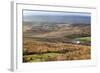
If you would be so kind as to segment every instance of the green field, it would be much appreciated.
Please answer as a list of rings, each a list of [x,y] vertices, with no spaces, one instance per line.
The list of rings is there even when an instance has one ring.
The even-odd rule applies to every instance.
[[[83,42],[90,42],[91,41],[91,37],[82,37],[80,38],[76,38],[79,40]]]
[[[24,58],[24,61],[28,62],[27,61],[33,62],[46,61],[54,60],[55,57],[61,54],[57,53],[45,53],[43,54],[37,54],[24,56],[23,60]]]

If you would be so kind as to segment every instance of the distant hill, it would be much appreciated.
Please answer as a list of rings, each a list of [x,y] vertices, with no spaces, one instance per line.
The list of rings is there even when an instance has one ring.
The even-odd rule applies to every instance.
[[[36,22],[43,23],[51,23],[49,24],[54,23],[59,24],[64,23],[62,24],[69,23],[67,24],[72,24],[76,23],[74,24],[78,23],[89,24],[91,21],[91,16],[87,16],[77,15],[31,15],[29,16],[24,16],[23,19],[24,22],[34,22],[38,23]]]
[[[43,23],[37,23],[27,22],[23,22],[23,28],[24,36],[27,37],[27,36],[30,37],[41,37],[50,38],[54,38],[68,36],[74,34],[79,34],[90,35],[91,33],[91,28],[90,24],[80,24],[82,23],[78,24],[80,23],[76,24],[53,24],[47,23],[49,24]]]

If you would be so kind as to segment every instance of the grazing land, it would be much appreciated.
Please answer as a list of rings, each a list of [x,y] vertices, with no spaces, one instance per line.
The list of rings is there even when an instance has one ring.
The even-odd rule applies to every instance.
[[[24,22],[23,23],[23,62],[39,62],[54,61],[58,61],[75,60],[86,60],[91,59],[91,28],[90,24],[65,24],[43,23],[39,24],[41,23]]]

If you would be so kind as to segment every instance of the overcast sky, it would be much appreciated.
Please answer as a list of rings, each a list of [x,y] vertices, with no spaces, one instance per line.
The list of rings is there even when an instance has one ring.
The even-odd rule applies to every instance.
[[[23,20],[29,22],[43,22],[47,23],[45,22],[50,23],[50,22],[53,23],[87,23],[87,24],[91,22],[91,14],[89,13],[85,13],[79,12],[81,13],[77,12],[56,12],[42,11],[36,11],[28,10],[24,10],[23,13]]]

